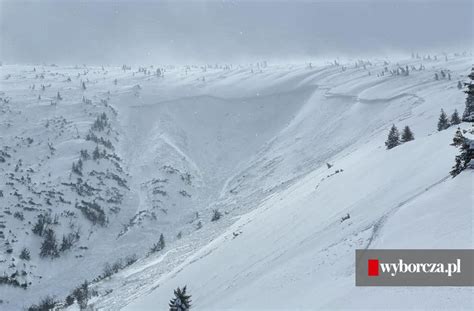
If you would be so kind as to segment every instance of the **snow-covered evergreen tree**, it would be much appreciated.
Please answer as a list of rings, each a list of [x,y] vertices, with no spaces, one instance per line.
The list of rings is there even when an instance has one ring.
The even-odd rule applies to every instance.
[[[441,111],[437,127],[438,131],[441,131],[446,129],[450,127],[449,121],[446,114],[442,108]]]
[[[400,137],[399,132],[395,125],[392,125],[392,126],[388,135],[388,138],[385,144],[387,148],[387,149],[391,149],[399,145],[400,143]]]
[[[451,126],[452,125],[457,125],[461,123],[461,120],[458,113],[457,109],[456,108],[451,116],[450,121]]]
[[[154,244],[153,245],[150,250],[150,254],[153,253],[160,251],[165,248],[165,240],[163,234],[160,234],[160,237],[158,242]]]
[[[96,147],[93,152],[92,154],[92,158],[95,160],[96,160],[100,159],[101,155],[101,154],[99,150],[98,145],[96,145]]]
[[[83,281],[85,282],[82,284],[77,288],[73,291],[73,296],[75,297],[78,304],[81,310],[85,310],[87,307],[88,301],[90,297],[91,294],[89,290],[89,285],[87,281]]]
[[[455,164],[450,172],[453,178],[467,168],[474,168],[474,140],[469,140],[471,139],[464,138],[461,144],[460,154],[455,157]]]
[[[453,141],[452,145],[455,146],[460,146],[463,142],[465,138],[464,137],[462,134],[461,129],[458,127],[454,137],[453,136]]]
[[[401,142],[406,142],[414,140],[414,136],[411,130],[408,126],[404,126],[406,127],[404,128],[401,137]]]
[[[455,164],[450,172],[450,173],[453,178],[459,174],[464,170],[461,159],[460,155],[457,155],[455,158]]]
[[[82,176],[82,172],[83,164],[82,159],[79,159],[77,163],[73,162],[72,167],[72,172],[80,176]]]
[[[160,249],[164,249],[165,247],[165,240],[163,234],[160,234],[159,241],[158,243],[160,247]]]
[[[214,209],[213,211],[213,215],[211,219],[212,222],[219,220],[222,216],[222,212],[221,214],[220,211],[218,209]]]
[[[191,295],[186,295],[186,286],[184,286],[182,290],[178,287],[174,292],[174,298],[170,300],[169,307],[169,311],[186,311],[190,310],[191,306],[191,299],[190,301]]]
[[[465,83],[466,87],[467,85],[467,89],[465,92],[467,95],[465,103],[466,106],[463,114],[462,121],[469,122],[474,122],[474,85],[471,81],[474,80],[474,66],[471,73],[468,76],[471,80],[469,83]]]
[[[31,257],[30,256],[30,252],[27,248],[23,248],[20,254],[19,258],[23,260],[29,261]]]
[[[56,238],[55,232],[51,229],[47,229],[44,234],[44,240],[41,246],[40,251],[40,256],[43,257],[49,257],[54,258],[59,257],[58,244]]]

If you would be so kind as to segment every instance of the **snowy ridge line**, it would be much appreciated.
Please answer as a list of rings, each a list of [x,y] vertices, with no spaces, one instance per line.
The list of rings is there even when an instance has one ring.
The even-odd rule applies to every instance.
[[[380,103],[385,103],[399,99],[408,97],[409,98],[414,98],[423,102],[425,102],[423,98],[413,93],[403,93],[401,94],[386,98],[382,98],[366,99],[358,97],[357,96],[357,101],[363,103],[371,104]]]
[[[302,92],[315,91],[319,88],[318,85],[312,84],[308,85],[302,85],[290,90],[280,91],[271,92],[271,93],[260,94],[249,96],[234,96],[230,97],[220,96],[208,94],[200,94],[185,96],[177,97],[172,99],[168,99],[145,105],[141,104],[137,105],[131,105],[130,108],[138,109],[142,109],[151,108],[156,105],[171,104],[185,100],[195,100],[204,99],[208,98],[226,102],[252,100],[256,98],[262,99],[275,97],[285,95],[290,95]],[[311,95],[307,96],[310,97]]]

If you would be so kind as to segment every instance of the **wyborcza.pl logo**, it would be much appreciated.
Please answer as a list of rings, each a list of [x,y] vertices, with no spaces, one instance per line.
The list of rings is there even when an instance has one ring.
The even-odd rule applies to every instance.
[[[396,276],[398,272],[399,273],[447,273],[448,276],[452,276],[452,273],[460,273],[461,260],[457,258],[456,263],[448,263],[447,266],[443,263],[405,263],[401,258],[398,263],[380,263],[378,259],[368,259],[368,276],[379,276],[379,266],[382,273],[388,273],[392,276]]]
[[[356,250],[356,286],[474,286],[474,250],[465,250]]]

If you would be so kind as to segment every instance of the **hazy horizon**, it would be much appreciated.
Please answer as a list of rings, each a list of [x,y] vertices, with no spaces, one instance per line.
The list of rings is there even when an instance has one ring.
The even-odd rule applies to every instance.
[[[429,51],[441,52],[447,49],[472,50],[473,27],[471,16],[473,9],[473,1],[297,1],[139,1],[0,1],[1,37],[0,59],[5,63],[87,63],[91,64],[217,62],[249,62],[265,59],[305,59],[357,55],[382,55],[388,53],[404,53]]]

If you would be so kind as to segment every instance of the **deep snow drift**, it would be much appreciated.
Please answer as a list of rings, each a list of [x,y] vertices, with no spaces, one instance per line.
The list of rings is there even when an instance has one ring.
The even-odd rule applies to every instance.
[[[36,302],[48,294],[61,300],[83,281],[98,278],[91,286],[98,293],[88,302],[96,310],[150,310],[165,309],[175,287],[187,285],[195,310],[294,310],[370,308],[465,309],[473,308],[473,291],[469,288],[355,288],[354,250],[358,248],[473,248],[473,172],[467,171],[453,179],[448,175],[458,149],[450,145],[456,127],[437,132],[436,124],[441,107],[448,113],[463,111],[465,95],[456,86],[470,72],[471,57],[450,55],[436,59],[341,61],[337,64],[299,65],[208,66],[165,67],[164,76],[155,75],[155,68],[124,70],[114,67],[2,66],[0,144],[7,158],[0,164],[3,237],[1,267],[7,275],[24,269],[28,289],[0,284],[1,307],[11,311]],[[71,232],[80,232],[80,238],[57,258],[39,257],[42,237],[32,233],[32,227],[46,211],[59,220],[50,224],[59,239]],[[393,123],[400,129],[409,125],[416,139],[388,151],[383,144]],[[135,254],[137,261],[102,279],[104,265]],[[100,158],[83,160],[82,176],[70,170],[86,149],[91,155],[97,146],[105,153]],[[167,246],[159,252],[147,254],[162,232]],[[94,127],[94,120],[104,112],[108,119],[105,129]],[[23,247],[31,249],[31,261],[18,258]],[[91,209],[105,217],[103,223],[89,216]],[[389,74],[399,68],[409,68],[409,75]],[[215,208],[223,215],[218,221],[211,221]],[[103,214],[85,203],[98,203]],[[451,76],[436,80],[442,70]],[[341,223],[340,219],[348,212],[351,218]],[[84,139],[91,133],[102,139]]]

